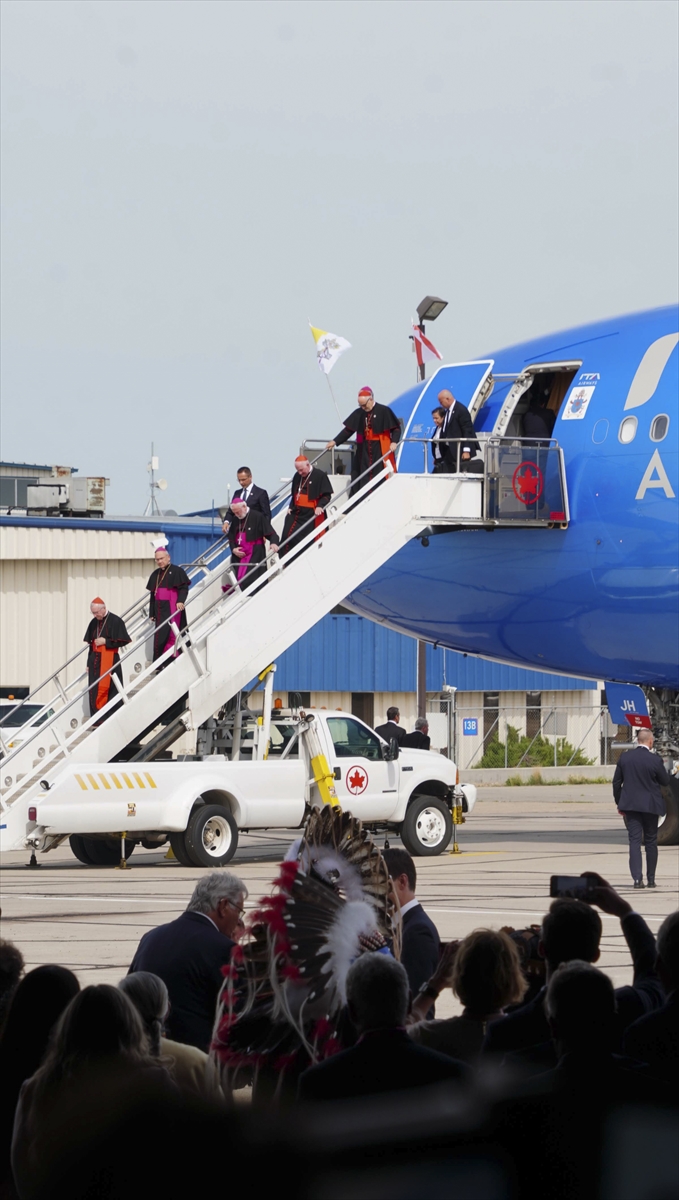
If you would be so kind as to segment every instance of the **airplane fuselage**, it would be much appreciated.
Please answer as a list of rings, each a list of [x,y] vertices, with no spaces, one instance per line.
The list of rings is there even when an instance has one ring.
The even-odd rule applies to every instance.
[[[530,367],[545,380],[550,363],[561,373],[564,390],[552,435],[564,451],[570,515],[568,528],[451,529],[431,538],[427,547],[415,539],[347,599],[354,610],[404,632],[450,648],[526,666],[587,677],[679,688],[679,549],[677,511],[679,489],[678,314],[675,306],[583,327],[518,345],[487,356],[492,362],[493,390],[483,402],[468,368],[442,367],[430,381],[407,392],[391,405],[404,422],[406,437],[432,436],[431,412],[440,386],[449,386],[459,400],[471,406],[481,437],[520,433],[521,379]],[[422,470],[422,445],[404,442],[398,469]],[[512,417],[512,397],[518,396]]]

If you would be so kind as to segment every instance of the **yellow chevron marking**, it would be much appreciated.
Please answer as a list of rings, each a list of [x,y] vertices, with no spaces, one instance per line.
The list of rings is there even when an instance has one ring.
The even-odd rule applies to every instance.
[[[87,777],[88,781],[95,790],[99,790],[99,786],[93,774],[88,774]]]
[[[128,775],[123,772],[121,774],[124,781],[128,788],[134,789],[134,785],[128,776]]]
[[[134,772],[133,775],[134,780],[136,781],[140,788],[145,788],[144,781],[138,773]]]
[[[75,773],[75,778],[79,784],[80,788],[83,790],[88,790],[86,784],[81,776]]]
[[[111,786],[107,778],[103,773],[99,773],[98,777],[101,781],[103,785],[106,790],[110,790]]]
[[[110,776],[114,784],[117,789],[122,789],[122,784],[119,779],[117,775],[112,772]]]
[[[157,786],[153,778],[148,771],[143,773],[150,787],[155,789]]]

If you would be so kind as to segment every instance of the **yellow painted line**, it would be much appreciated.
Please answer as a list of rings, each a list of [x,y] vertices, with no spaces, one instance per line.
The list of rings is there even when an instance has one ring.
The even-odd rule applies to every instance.
[[[503,850],[489,851],[477,852],[465,851],[461,850],[457,853],[467,856],[478,856],[500,854],[506,853],[508,852]],[[452,851],[448,851],[448,853],[452,853]]]
[[[76,774],[75,778],[79,784],[82,790],[87,790],[87,785],[83,779],[80,775]]]
[[[133,778],[138,784],[140,788],[146,788],[143,780],[139,774],[133,771]]]
[[[144,772],[144,775],[149,784],[150,787],[155,789],[157,786],[152,776],[148,772]]]
[[[107,778],[103,773],[99,773],[99,776],[98,776],[106,790],[110,790],[111,786]]]
[[[128,775],[121,771],[122,778],[129,789],[134,790],[134,785],[128,776]]]
[[[113,781],[114,784],[117,789],[122,789],[122,784],[116,774],[111,773],[110,777]]]
[[[99,790],[99,786],[93,774],[87,774],[87,778],[91,785],[95,790]]]

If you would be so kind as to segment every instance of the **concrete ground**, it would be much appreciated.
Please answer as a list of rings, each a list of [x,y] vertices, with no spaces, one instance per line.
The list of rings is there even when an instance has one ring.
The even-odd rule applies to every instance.
[[[609,785],[480,788],[476,809],[459,830],[460,854],[417,860],[419,897],[435,921],[444,940],[457,939],[476,927],[510,925],[519,928],[540,921],[549,904],[550,874],[577,874],[586,869],[596,870],[626,896],[656,931],[664,917],[679,905],[677,848],[661,848],[656,891],[633,892],[627,864],[627,841],[624,826],[615,809]],[[116,982],[125,974],[140,937],[150,928],[174,918],[184,909],[200,871],[186,869],[157,851],[135,850],[128,871],[82,866],[65,846],[44,857],[39,871],[26,869],[27,854],[15,852],[3,855],[2,907],[3,935],[18,944],[29,968],[54,961],[73,968],[83,983]],[[267,891],[293,834],[245,835],[230,868],[245,880],[250,891],[249,908]],[[604,934],[600,964],[617,985],[632,981],[629,956],[618,920],[603,914]],[[457,1003],[449,992],[437,1005],[437,1015],[446,1016],[457,1010]]]

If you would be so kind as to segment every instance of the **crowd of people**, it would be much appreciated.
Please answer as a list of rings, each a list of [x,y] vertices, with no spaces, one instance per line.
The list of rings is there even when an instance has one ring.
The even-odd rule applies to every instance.
[[[551,1148],[541,1147],[541,1157],[558,1161],[567,1189],[556,1183],[548,1195],[597,1196],[597,1164],[583,1162],[581,1148],[566,1145],[580,1129],[592,1150],[593,1127],[600,1131],[615,1105],[674,1106],[679,1065],[679,911],[666,917],[655,938],[644,918],[597,873],[587,872],[588,900],[554,899],[538,931],[479,928],[460,940],[442,945],[435,925],[418,900],[416,866],[406,850],[394,847],[383,852],[399,921],[393,942],[369,941],[348,968],[341,1032],[315,1061],[301,1060],[295,1094],[279,1098],[279,1108],[302,1107],[310,1123],[329,1105],[357,1104],[369,1097],[378,1141],[379,1103],[401,1098],[401,1113],[413,1117],[420,1104],[446,1106],[451,1095],[470,1113],[492,1072],[494,1138],[510,1146],[518,1111],[553,1117]],[[126,1118],[130,1106],[141,1112],[210,1112],[218,1124],[236,1119],[228,1083],[210,1049],[221,988],[245,932],[242,924],[248,889],[240,878],[224,870],[202,875],[182,916],[143,935],[127,974],[116,987],[105,984],[81,987],[74,973],[51,964],[26,970],[18,947],[0,942],[0,1001],[1,1197],[29,1198],[55,1195],[53,1180],[63,1181],[63,1163],[79,1163]],[[617,919],[631,958],[632,983],[616,988],[598,965],[602,927],[599,911]],[[435,1005],[448,988],[463,1007],[458,1016],[439,1018]],[[529,970],[526,934],[538,937],[540,971]],[[254,1089],[252,1111],[273,1101],[270,1089],[262,1098]],[[118,1195],[114,1187],[99,1181],[97,1195]],[[369,1137],[370,1117],[364,1108],[365,1135]]]

